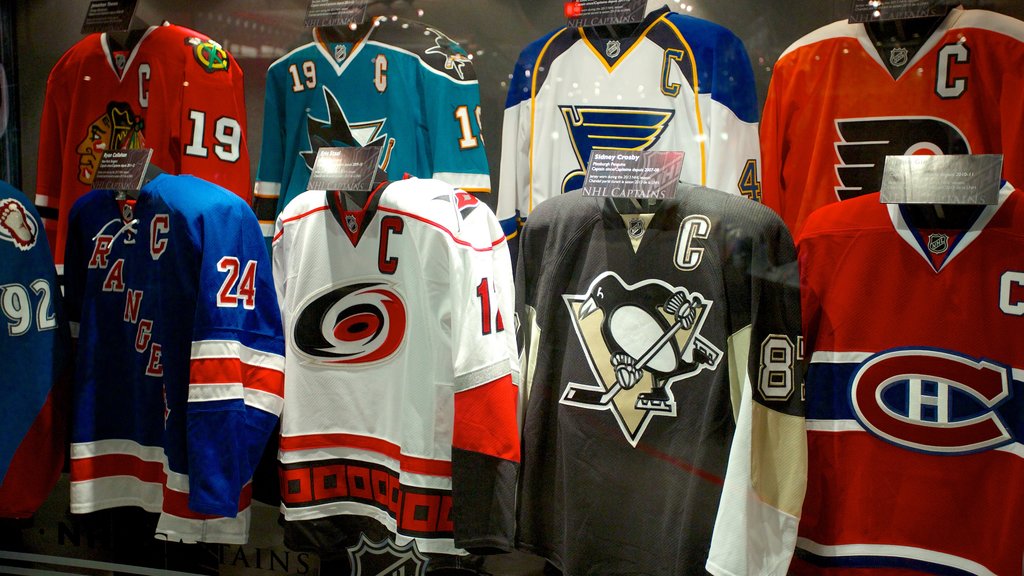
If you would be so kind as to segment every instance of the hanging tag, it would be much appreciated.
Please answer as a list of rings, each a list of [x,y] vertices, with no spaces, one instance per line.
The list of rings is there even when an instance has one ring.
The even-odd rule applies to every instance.
[[[854,23],[895,20],[940,16],[946,13],[947,4],[945,0],[852,0],[849,22]]]
[[[641,22],[645,19],[647,0],[576,0],[564,3],[564,13],[567,19],[567,26],[571,28],[578,27],[588,27]]]
[[[352,24],[362,24],[365,20],[367,6],[370,0],[310,0],[304,23],[307,28],[345,25]]]
[[[98,32],[128,31],[139,0],[93,0],[89,6],[81,30],[82,35]]]
[[[371,191],[378,168],[377,163],[382,147],[325,147],[318,150],[307,189],[314,190]]]
[[[153,153],[152,149],[137,149],[109,151],[104,152],[101,158],[91,185],[92,189],[106,189],[122,191],[128,194],[140,191]]]
[[[600,150],[594,149],[591,153],[582,190],[583,196],[648,199],[665,199],[673,197],[682,169],[684,152],[663,151]]]
[[[997,203],[999,191],[1001,187],[1002,155],[939,155],[935,156],[886,156],[881,188],[880,201],[887,204],[940,204],[963,205],[993,205]]]

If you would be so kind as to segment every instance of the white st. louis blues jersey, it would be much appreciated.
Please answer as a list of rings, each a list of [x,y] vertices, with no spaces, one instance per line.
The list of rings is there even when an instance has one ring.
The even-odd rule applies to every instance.
[[[591,28],[561,28],[533,42],[522,51],[515,68],[506,101],[497,214],[509,238],[539,203],[558,194],[581,188],[592,149],[684,151],[681,180],[759,199],[758,165],[759,155],[756,95],[750,62],[740,40],[731,31],[707,21],[670,12],[665,8],[650,13],[634,35],[617,39],[602,38]]]
[[[313,41],[294,50],[272,64],[267,73],[262,147],[253,204],[268,239],[273,232],[275,218],[290,200],[306,190],[312,164],[320,147],[380,146],[379,167],[398,179],[406,175],[442,180],[469,192],[490,192],[490,181],[479,121],[480,101],[477,77],[468,54],[442,31],[413,21],[377,19],[365,36],[354,42],[333,38],[324,29],[313,29]]]

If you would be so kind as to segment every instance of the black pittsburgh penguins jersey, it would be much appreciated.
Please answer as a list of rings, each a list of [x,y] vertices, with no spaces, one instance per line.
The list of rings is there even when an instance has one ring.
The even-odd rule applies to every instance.
[[[800,309],[794,245],[781,220],[769,209],[747,199],[712,190],[681,185],[674,199],[664,200],[653,214],[622,214],[609,199],[585,197],[576,192],[552,198],[536,209],[524,230],[516,281],[526,400],[518,547],[546,558],[568,574],[637,574],[670,576],[705,573],[737,575],[784,574],[793,551],[805,485],[806,455],[802,378],[798,365]]]

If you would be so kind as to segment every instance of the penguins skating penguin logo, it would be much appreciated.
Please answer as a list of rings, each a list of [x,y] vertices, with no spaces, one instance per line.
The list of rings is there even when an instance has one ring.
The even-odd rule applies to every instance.
[[[703,371],[716,369],[723,355],[722,351],[700,334],[713,302],[699,293],[652,279],[628,286],[615,272],[605,272],[596,278],[585,294],[563,296],[576,332],[597,384],[569,382],[561,396],[560,404],[587,409],[612,411],[629,444],[636,446],[654,416],[676,417],[678,407],[673,390],[674,385]]]

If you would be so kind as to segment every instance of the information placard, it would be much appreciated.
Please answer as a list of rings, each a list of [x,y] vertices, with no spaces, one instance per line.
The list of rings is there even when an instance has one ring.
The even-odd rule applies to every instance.
[[[360,24],[364,22],[366,10],[369,0],[310,0],[304,23],[307,28],[317,27],[336,26],[350,24]]]
[[[881,188],[881,202],[889,204],[940,204],[995,205],[1000,191],[1003,155],[940,155],[935,156],[886,156]]]
[[[944,15],[947,11],[948,3],[944,0],[852,0],[849,23],[857,23],[905,19],[938,16]]]
[[[153,153],[152,149],[145,148],[143,149],[117,150],[104,152],[101,158],[91,185],[92,189],[105,189],[125,191],[140,190]]]
[[[333,147],[319,149],[307,188],[313,190],[366,191],[371,190],[378,167],[377,163],[381,149],[380,147]]]
[[[577,0],[564,3],[564,10],[568,27],[587,27],[642,22],[646,14],[646,0]]]
[[[128,31],[139,0],[93,0],[89,5],[81,31],[83,35],[97,32]]]
[[[647,199],[666,199],[673,196],[682,170],[684,152],[666,151],[599,150],[592,150],[583,187],[583,196]]]

